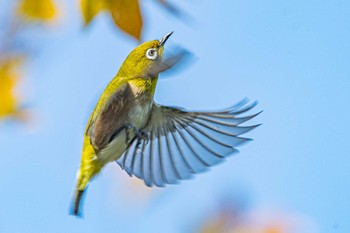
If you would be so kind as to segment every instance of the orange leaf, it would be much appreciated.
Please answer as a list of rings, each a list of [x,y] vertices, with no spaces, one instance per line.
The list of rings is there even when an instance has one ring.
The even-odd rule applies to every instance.
[[[123,31],[140,41],[141,37],[142,25],[142,18],[138,0],[107,0],[109,10],[116,25]]]

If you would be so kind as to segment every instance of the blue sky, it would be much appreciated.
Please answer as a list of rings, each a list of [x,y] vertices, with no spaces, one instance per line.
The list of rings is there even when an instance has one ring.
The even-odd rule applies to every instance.
[[[89,187],[84,205],[84,219],[77,219],[68,215],[76,171],[79,165],[83,132],[88,117],[103,89],[114,76],[123,60],[137,43],[115,29],[107,15],[100,15],[86,31],[81,29],[81,20],[76,4],[61,1],[66,9],[65,18],[42,42],[35,42],[36,46],[44,46],[26,68],[25,90],[35,115],[34,131],[15,124],[1,124],[0,137],[1,158],[0,169],[0,232],[169,232],[191,232],[218,204],[223,196],[237,195],[248,200],[250,209],[284,212],[307,219],[311,228],[303,228],[302,232],[350,232],[350,148],[348,144],[350,127],[347,122],[350,111],[350,29],[350,1],[224,1],[219,5],[213,1],[181,1],[175,2],[192,16],[190,23],[176,19],[148,0],[141,3],[146,25],[143,34],[144,40],[158,39],[169,31],[176,31],[168,42],[169,46],[179,44],[193,52],[197,58],[194,64],[170,77],[159,81],[156,91],[155,100],[163,105],[174,105],[197,110],[212,110],[229,106],[245,97],[260,101],[256,110],[265,111],[251,122],[264,124],[249,134],[255,140],[240,148],[240,153],[192,180],[151,193],[145,188],[144,199],[136,195],[127,198],[129,186],[125,184],[126,174],[115,164],[108,165]]]

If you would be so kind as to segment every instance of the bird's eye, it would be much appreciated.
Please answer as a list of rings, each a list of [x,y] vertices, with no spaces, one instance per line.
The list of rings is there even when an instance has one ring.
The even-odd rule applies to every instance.
[[[148,49],[146,53],[146,57],[152,60],[154,60],[157,56],[157,51],[154,49]]]

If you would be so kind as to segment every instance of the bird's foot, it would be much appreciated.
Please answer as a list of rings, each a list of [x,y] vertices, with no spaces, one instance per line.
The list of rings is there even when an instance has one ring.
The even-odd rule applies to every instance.
[[[150,133],[148,131],[142,130],[141,130],[137,136],[139,140],[142,140],[146,143],[144,144],[148,144],[148,143],[150,140]]]
[[[137,136],[137,142],[136,147],[137,153],[142,153],[140,146],[141,146],[141,142],[144,141],[145,144],[144,145],[148,144],[148,143],[150,139],[150,133],[144,130],[141,130]]]
[[[124,126],[126,134],[126,139],[125,143],[128,144],[131,138],[130,139],[130,134],[129,130],[133,130],[134,135],[135,135],[137,138],[140,133],[139,131],[134,125],[130,124],[128,124],[124,125]]]
[[[131,139],[130,136],[130,131],[128,130],[133,130],[135,137],[138,141],[137,143],[138,145],[136,146],[140,146],[142,140],[147,145],[150,140],[150,133],[148,131],[142,130],[137,129],[134,125],[130,124],[128,124],[124,125],[124,126],[126,133],[126,144],[128,144]]]

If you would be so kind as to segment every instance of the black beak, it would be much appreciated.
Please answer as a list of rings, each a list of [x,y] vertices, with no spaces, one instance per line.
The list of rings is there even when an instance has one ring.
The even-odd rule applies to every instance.
[[[160,43],[159,47],[163,46],[168,39],[173,33],[173,31],[168,33],[164,36],[164,37],[159,40],[159,45]]]

